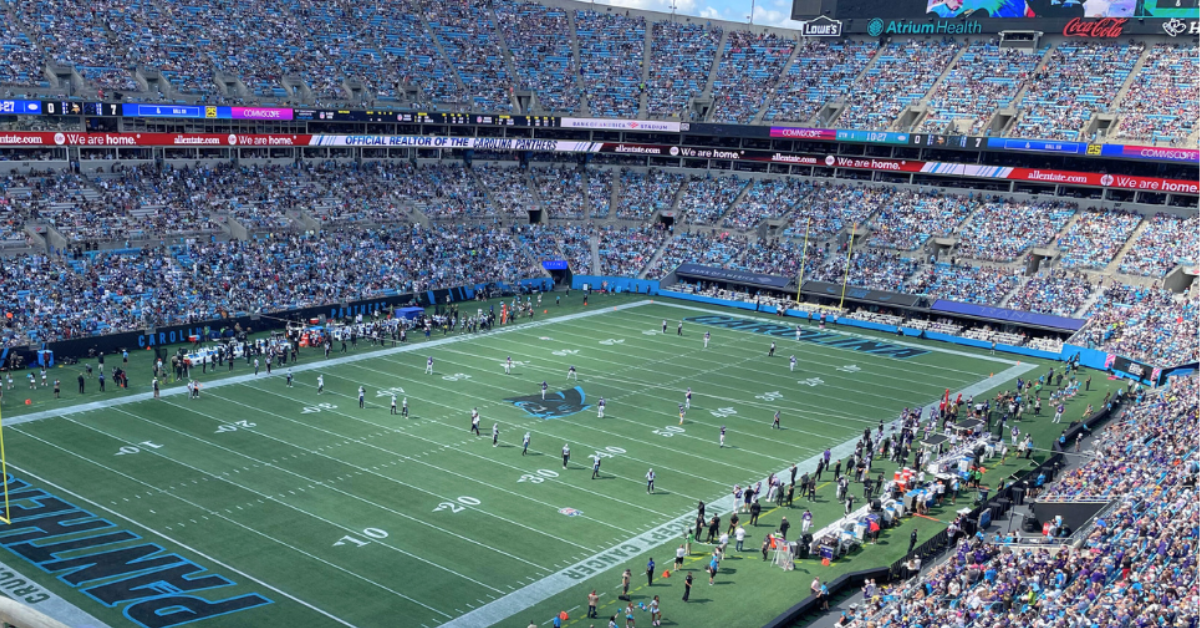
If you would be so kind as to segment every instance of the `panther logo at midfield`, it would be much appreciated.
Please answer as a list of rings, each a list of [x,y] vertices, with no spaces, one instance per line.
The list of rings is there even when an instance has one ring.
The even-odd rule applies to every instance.
[[[582,388],[578,386],[565,391],[548,392],[545,400],[542,399],[540,394],[511,398],[505,399],[532,416],[544,419],[562,418],[573,415],[591,407],[586,404],[586,396]]]

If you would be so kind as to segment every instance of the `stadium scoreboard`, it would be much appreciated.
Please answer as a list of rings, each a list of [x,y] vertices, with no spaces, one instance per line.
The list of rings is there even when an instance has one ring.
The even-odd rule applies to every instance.
[[[42,114],[50,116],[81,116],[104,117],[118,117],[123,116],[122,105],[118,103],[67,101],[66,101],[41,101]]]
[[[353,122],[371,122],[375,123],[392,122],[455,126],[485,125],[490,126],[551,128],[560,126],[560,118],[551,116],[507,115],[474,114],[450,112],[418,112],[394,110],[312,110],[296,109],[294,119],[304,121]]]

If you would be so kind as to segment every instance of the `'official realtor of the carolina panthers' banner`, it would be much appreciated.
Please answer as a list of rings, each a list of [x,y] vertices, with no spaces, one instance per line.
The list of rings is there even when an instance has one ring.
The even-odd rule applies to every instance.
[[[680,277],[694,278],[775,289],[786,288],[791,281],[789,278],[737,270],[733,270],[686,263],[679,266],[676,270],[676,275]]]

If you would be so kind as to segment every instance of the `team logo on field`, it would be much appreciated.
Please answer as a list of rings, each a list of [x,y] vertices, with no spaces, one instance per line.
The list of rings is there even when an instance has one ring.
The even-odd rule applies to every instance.
[[[570,507],[558,509],[559,513],[570,517],[574,517],[579,516],[583,514],[582,512]]]
[[[568,390],[548,393],[544,401],[539,394],[505,399],[532,416],[544,419],[564,418],[575,414],[592,407],[586,404],[586,396],[582,388],[578,386]]]

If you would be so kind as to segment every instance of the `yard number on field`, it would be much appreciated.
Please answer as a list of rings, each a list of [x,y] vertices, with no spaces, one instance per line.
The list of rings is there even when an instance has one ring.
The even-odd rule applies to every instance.
[[[127,455],[139,453],[143,450],[136,446],[124,446],[118,449],[116,455]],[[156,449],[162,448],[162,445],[156,444],[150,441],[145,441],[137,444],[143,448]]]
[[[802,385],[806,385],[811,387],[815,387],[824,383],[823,380],[817,377],[814,377],[803,380],[799,380],[797,383]]]
[[[681,434],[685,432],[685,429],[677,426],[666,426],[661,429],[657,429],[652,432],[653,434],[665,437],[671,437],[677,434]]]
[[[390,387],[392,388],[381,389],[376,392],[376,397],[388,397],[392,395],[401,396],[405,394],[404,388],[400,387]]]
[[[710,412],[714,417],[723,418],[737,414],[736,410],[731,407],[725,407],[710,411]]]
[[[535,474],[523,474],[517,482],[527,482],[536,484],[544,482],[548,478],[555,478],[559,476],[557,472],[547,469],[538,469]]]
[[[465,506],[477,506],[481,504],[480,500],[467,496],[462,496],[457,498],[457,503],[446,501],[440,503],[435,507],[434,512],[448,510],[452,513],[457,513],[463,511]]]
[[[443,380],[450,381],[458,381],[467,380],[471,378],[471,376],[467,374],[461,373],[453,373],[455,374],[447,375],[443,376]]]
[[[334,548],[350,544],[356,547],[362,547],[370,543],[370,541],[363,540],[352,535],[346,535],[333,544]],[[388,537],[388,533],[382,529],[376,528],[366,528],[362,531],[362,535],[375,540],[383,539]]]
[[[233,421],[232,424],[221,424],[216,431],[216,433],[220,433],[237,431],[240,428],[247,429],[256,427],[256,423],[250,422],[243,420]]]
[[[767,392],[762,394],[756,395],[756,398],[761,400],[768,401],[775,401],[783,398],[783,395],[777,391],[772,392]]]
[[[302,409],[302,414],[318,413],[324,410],[332,410],[337,408],[336,405],[328,403],[323,403],[313,406],[307,406]]]

